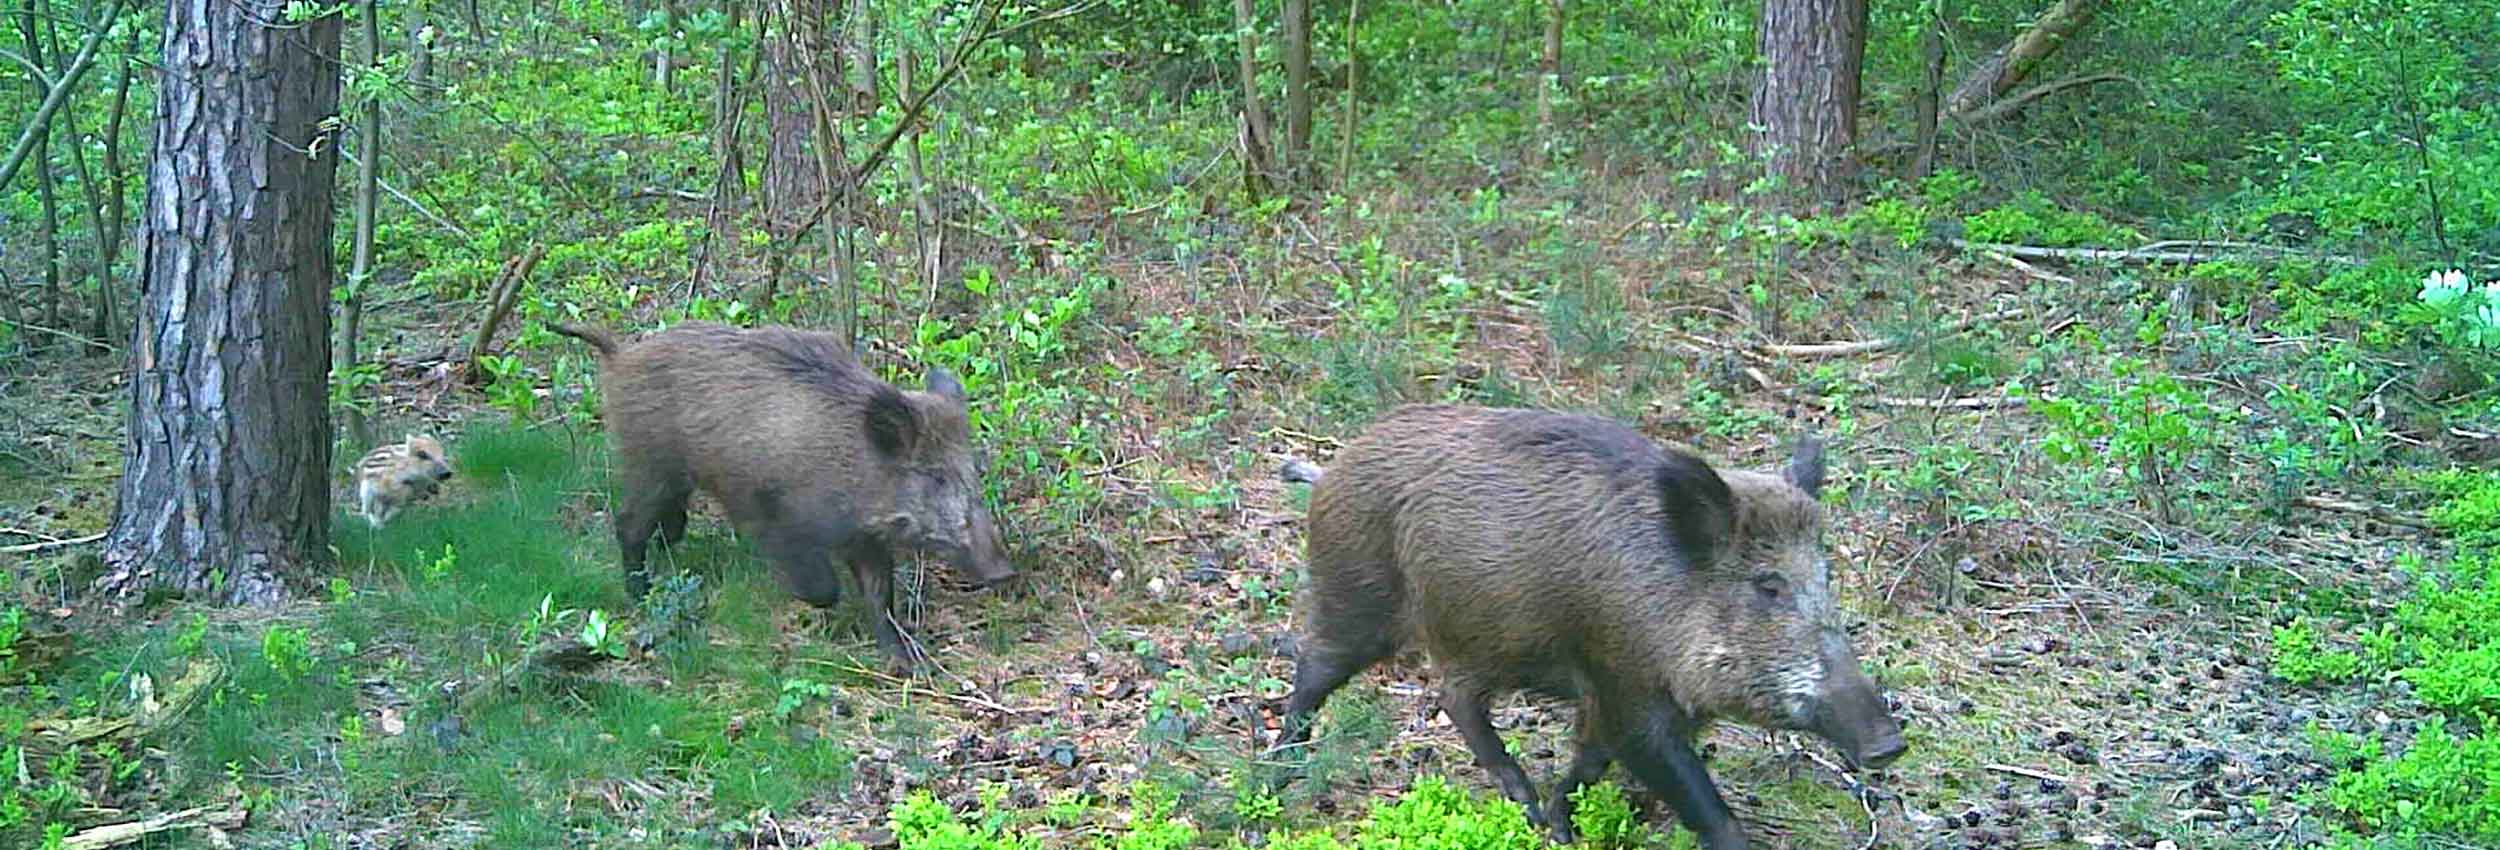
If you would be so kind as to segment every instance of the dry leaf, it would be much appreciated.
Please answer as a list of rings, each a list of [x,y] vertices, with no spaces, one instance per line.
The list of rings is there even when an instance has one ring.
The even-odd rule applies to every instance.
[[[405,733],[407,725],[403,715],[396,707],[384,707],[380,713],[380,726],[385,735],[392,736],[397,736]]]

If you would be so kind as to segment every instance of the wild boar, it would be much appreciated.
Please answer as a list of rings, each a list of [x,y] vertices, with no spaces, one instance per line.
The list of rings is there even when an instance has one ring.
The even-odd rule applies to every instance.
[[[357,461],[354,472],[359,512],[373,528],[379,528],[391,519],[402,506],[431,496],[453,473],[448,457],[439,441],[430,435],[409,434],[401,442],[377,447]]]
[[[905,668],[923,661],[916,644],[905,640],[892,615],[894,557],[898,549],[940,554],[960,575],[981,586],[997,585],[1016,576],[985,505],[963,387],[948,371],[930,369],[923,391],[903,391],[873,375],[832,335],[778,327],[746,329],[689,321],[626,345],[603,328],[556,323],[554,330],[590,343],[600,360],[605,423],[617,456],[618,503],[613,521],[629,593],[638,599],[650,588],[643,552],[656,529],[664,546],[683,538],[689,496],[699,489],[719,502],[740,534],[755,540],[787,592],[809,603],[830,608],[842,598],[830,557],[843,558],[860,590],[879,646]]]
[[[1416,404],[1393,411],[1343,448],[1326,469],[1289,463],[1286,478],[1315,481],[1309,504],[1304,621],[1282,743],[1306,742],[1313,713],[1352,676],[1408,646],[1422,646],[1442,680],[1441,704],[1476,759],[1558,842],[1572,840],[1570,794],[1621,761],[1714,850],[1746,847],[1746,839],[1690,742],[1716,718],[1816,733],[1858,765],[1881,767],[1907,749],[1882,694],[1860,667],[1832,598],[1818,495],[1825,473],[1820,440],[1804,439],[1783,472],[1717,471],[1696,457],[1663,449],[1627,427],[1599,418],[1550,412]],[[1544,805],[1487,718],[1488,697],[1520,690],[1577,703],[1575,758]]]

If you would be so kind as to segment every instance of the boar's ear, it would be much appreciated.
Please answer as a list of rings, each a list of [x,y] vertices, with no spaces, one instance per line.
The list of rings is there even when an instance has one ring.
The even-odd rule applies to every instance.
[[[933,367],[927,374],[924,383],[927,392],[946,398],[959,404],[966,403],[966,391],[958,379],[946,369]]]
[[[1808,434],[1801,438],[1785,470],[1785,479],[1811,496],[1818,496],[1825,478],[1824,441],[1819,436]]]
[[[1734,531],[1734,496],[1725,481],[1703,460],[1681,452],[1670,451],[1657,473],[1657,483],[1665,525],[1688,567],[1699,568],[1710,564]]]
[[[898,390],[880,383],[871,394],[863,412],[865,429],[872,446],[881,454],[891,457],[907,455],[917,438],[917,419],[908,401]]]

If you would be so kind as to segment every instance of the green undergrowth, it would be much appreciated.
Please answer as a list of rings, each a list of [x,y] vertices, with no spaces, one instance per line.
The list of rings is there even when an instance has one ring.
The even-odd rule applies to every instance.
[[[1471,793],[1440,777],[1427,777],[1396,798],[1376,803],[1365,815],[1333,828],[1289,829],[1262,834],[1263,846],[1282,850],[1535,850],[1548,846],[1543,832],[1531,824],[1520,805],[1504,799]],[[961,814],[925,792],[916,792],[893,806],[888,820],[899,850],[1037,850],[1045,844],[1027,828],[1042,823],[1082,821],[1088,813],[1081,804],[1056,803],[1038,813],[1001,811],[988,799],[980,810]],[[1245,847],[1241,835],[1213,836],[1175,808],[1169,792],[1148,783],[1132,786],[1124,827],[1096,830],[1083,845],[1098,850],[1176,850],[1193,847]],[[1692,847],[1689,833],[1662,834],[1641,825],[1622,791],[1609,781],[1581,790],[1573,819],[1579,833],[1577,847],[1599,850]],[[842,843],[832,847],[858,850],[858,844]]]
[[[2430,512],[2433,523],[2459,543],[2459,553],[2442,564],[2411,555],[2401,564],[2413,587],[2389,613],[2356,625],[2347,637],[2331,635],[2329,627],[2306,617],[2275,631],[2273,670],[2278,677],[2298,685],[2354,687],[2403,683],[2423,718],[2408,737],[2379,737],[2312,727],[2311,741],[2322,756],[2343,768],[2316,796],[2343,818],[2336,847],[2406,846],[2406,842],[2441,841],[2481,845],[2500,840],[2500,654],[2500,530],[2500,473],[2439,473],[2426,478],[2446,498]]]

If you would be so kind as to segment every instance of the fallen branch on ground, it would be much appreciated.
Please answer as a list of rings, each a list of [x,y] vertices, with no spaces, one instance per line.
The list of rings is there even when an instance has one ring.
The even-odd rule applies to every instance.
[[[99,541],[106,535],[103,531],[93,534],[71,539],[49,540],[32,543],[0,547],[0,554],[33,554],[49,551],[54,549],[71,547]]]
[[[2307,254],[2287,249],[2244,243],[2202,243],[2158,242],[2153,245],[2189,244],[2214,250],[2175,250],[2150,247],[2127,250],[2094,248],[2056,248],[1999,243],[1977,242],[1954,238],[1947,243],[1963,250],[1998,253],[2017,258],[2039,260],[2122,262],[2127,263],[2196,263],[2235,258],[2255,258],[2272,260],[2311,259],[2348,265],[2358,265],[2358,260],[2338,255]]]
[[[165,814],[137,821],[95,826],[68,836],[58,845],[66,850],[100,850],[134,843],[156,834],[182,829],[205,827],[222,830],[239,829],[247,819],[249,813],[238,804],[229,808],[198,807]]]
[[[2332,497],[2311,495],[2298,497],[2293,501],[2295,505],[2319,511],[2367,516],[2391,524],[2415,528],[2430,528],[2428,521],[2422,517],[2378,505],[2351,501]]]
[[[2005,773],[2034,779],[2047,780],[2070,786],[2075,785],[2074,780],[2069,777],[2040,770],[2007,764],[1992,763],[1985,765],[1985,769],[1996,772]]]
[[[1878,352],[1897,347],[1909,341],[1912,337],[1898,337],[1885,339],[1799,344],[1765,344],[1757,347],[1762,353],[1801,358],[1829,357]],[[1982,323],[1990,323],[2020,316],[2025,312],[2021,309],[2009,308],[1961,320],[1936,331],[1933,335],[1940,336],[1960,332]]]

